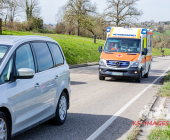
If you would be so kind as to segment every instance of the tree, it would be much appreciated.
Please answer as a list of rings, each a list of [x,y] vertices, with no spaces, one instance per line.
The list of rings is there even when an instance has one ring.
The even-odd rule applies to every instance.
[[[0,0],[0,9],[3,9],[7,7],[6,4],[7,0]]]
[[[7,9],[7,1],[9,0],[0,0],[0,16],[4,15],[3,14],[3,11],[6,7]]]
[[[101,31],[103,35],[104,38],[104,33],[105,33],[108,26],[107,27],[107,23],[105,19],[104,15],[98,15],[100,14],[93,16],[88,15],[90,16],[85,16],[85,18],[83,22],[83,27],[85,28],[93,34],[94,42],[95,44],[96,42],[96,38],[97,32]]]
[[[162,26],[158,26],[157,31],[161,33],[164,33],[165,32],[163,27]]]
[[[131,22],[133,20],[135,19],[139,19],[137,18],[142,15],[142,10],[138,11],[136,7],[136,3],[140,0],[107,0],[108,6],[106,10],[106,14],[105,12],[107,18],[109,22],[116,25],[116,26],[120,26],[129,24],[129,18]]]
[[[20,0],[20,5],[23,11],[26,15],[26,18],[28,22],[30,20],[34,17],[38,17],[40,13],[41,8],[40,8],[39,4],[39,0]]]
[[[15,17],[19,11],[19,7],[20,9],[19,4],[19,0],[8,0],[7,3],[7,11],[8,15],[7,13],[10,22],[12,23],[13,22]]]
[[[63,6],[61,7],[59,7],[57,14],[55,16],[56,23],[58,24],[64,21],[64,11],[65,7]]]
[[[96,9],[96,7],[95,6],[91,4],[90,0],[69,0],[67,3],[65,10],[65,14],[64,17],[65,21],[69,23],[69,22],[73,22],[73,20],[75,25],[76,23],[77,27],[77,34],[79,37],[80,33],[80,27],[83,27],[83,24],[85,16],[89,15],[93,13],[95,13]]]

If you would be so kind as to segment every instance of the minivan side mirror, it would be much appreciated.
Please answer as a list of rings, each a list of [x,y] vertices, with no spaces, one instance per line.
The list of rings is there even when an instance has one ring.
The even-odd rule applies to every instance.
[[[32,79],[34,77],[35,73],[36,72],[32,69],[26,68],[22,68],[18,70],[18,76],[14,76],[14,79]]]
[[[99,51],[101,54],[102,52],[102,46],[99,46],[98,52]]]
[[[144,52],[143,50],[142,55],[147,55],[148,51],[147,53],[147,48],[144,48]]]

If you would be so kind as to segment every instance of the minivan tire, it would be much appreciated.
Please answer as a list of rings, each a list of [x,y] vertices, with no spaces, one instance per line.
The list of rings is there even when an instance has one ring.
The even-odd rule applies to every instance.
[[[105,77],[99,75],[99,80],[105,80]]]
[[[63,91],[59,99],[55,115],[55,117],[50,120],[50,123],[56,125],[60,125],[64,124],[65,121],[67,116],[68,102],[67,96],[65,92]],[[61,111],[62,114],[60,114]]]
[[[137,79],[134,80],[139,83],[141,82],[142,74],[142,70],[140,70],[140,73]]]
[[[7,119],[4,113],[0,111],[0,124],[3,120],[4,125],[3,128],[0,128],[1,130],[0,131],[5,130],[6,130],[5,139],[3,140],[9,140],[10,138],[10,130]],[[0,137],[1,139],[1,134]]]

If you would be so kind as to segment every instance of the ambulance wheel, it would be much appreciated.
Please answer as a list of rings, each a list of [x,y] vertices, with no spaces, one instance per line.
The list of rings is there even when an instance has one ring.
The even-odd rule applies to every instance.
[[[99,80],[105,80],[105,77],[99,75]]]
[[[137,79],[134,80],[139,83],[141,82],[142,74],[142,70],[141,70],[139,75]]]
[[[150,65],[148,71],[144,76],[144,78],[148,78],[150,69]]]

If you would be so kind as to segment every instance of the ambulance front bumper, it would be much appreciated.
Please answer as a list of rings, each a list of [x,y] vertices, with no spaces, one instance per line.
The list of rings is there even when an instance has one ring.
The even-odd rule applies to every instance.
[[[131,67],[123,69],[121,68],[116,68],[116,69],[109,67],[99,66],[99,75],[104,77],[108,77],[121,78],[130,78],[134,79],[138,78],[140,71],[141,70],[137,67]]]

